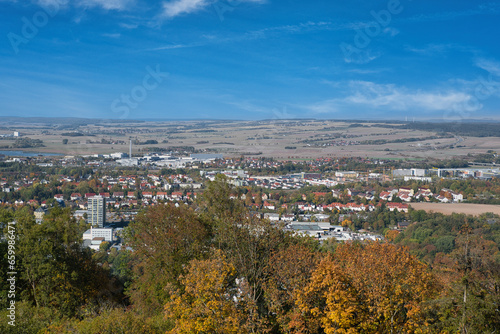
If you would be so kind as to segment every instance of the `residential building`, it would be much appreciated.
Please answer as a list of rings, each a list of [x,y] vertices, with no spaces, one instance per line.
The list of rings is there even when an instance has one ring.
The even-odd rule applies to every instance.
[[[101,196],[88,197],[88,206],[87,210],[88,221],[92,226],[96,226],[100,228],[104,226],[106,214],[105,213],[105,199]]]

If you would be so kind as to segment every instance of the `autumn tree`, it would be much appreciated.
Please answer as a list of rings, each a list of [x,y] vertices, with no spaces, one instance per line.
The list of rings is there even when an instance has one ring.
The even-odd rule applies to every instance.
[[[316,333],[319,328],[318,322],[309,321],[305,317],[304,313],[298,306],[297,301],[299,294],[301,294],[307,285],[312,274],[320,261],[321,255],[312,244],[298,243],[289,246],[274,252],[270,258],[266,269],[266,273],[268,277],[264,285],[265,298],[270,312],[274,315],[274,322],[281,333]]]
[[[104,301],[116,302],[120,300],[120,289],[115,283],[107,271],[100,267],[93,261],[90,250],[83,248],[81,236],[86,227],[82,224],[77,223],[72,216],[70,209],[62,209],[58,207],[53,207],[40,224],[35,223],[33,215],[25,209],[16,212],[17,232],[19,239],[16,246],[16,256],[19,264],[20,278],[19,285],[22,299],[34,303],[36,307],[50,307],[65,315],[74,315],[87,305]]]
[[[239,304],[240,294],[237,281],[237,272],[234,265],[229,262],[220,250],[215,250],[208,260],[192,260],[187,267],[186,274],[181,276],[182,287],[173,289],[171,300],[165,304],[165,314],[168,319],[173,319],[175,323],[174,329],[166,333],[178,334],[207,333],[246,333],[245,329],[241,325],[245,316]]]
[[[469,224],[464,224],[458,236],[455,241],[456,247],[448,257],[452,261],[448,261],[438,269],[447,273],[446,288],[436,306],[440,316],[438,328],[450,331],[457,331],[461,333],[492,333],[500,327],[500,316],[498,309],[500,302],[500,254],[498,245],[494,242],[483,238],[480,229],[472,229]]]
[[[302,310],[314,320],[319,319],[325,333],[410,333],[424,331],[426,324],[424,317],[424,302],[432,298],[436,289],[433,283],[433,278],[425,265],[409,254],[407,250],[389,244],[369,243],[365,245],[345,244],[337,247],[333,258],[325,258],[312,275],[310,282],[298,298],[298,302]]]
[[[132,301],[138,310],[150,314],[161,312],[169,297],[165,287],[170,284],[178,284],[179,276],[184,273],[184,266],[193,259],[202,258],[205,254],[207,235],[207,230],[193,210],[186,205],[181,205],[177,207],[173,204],[169,204],[153,206],[144,212],[138,215],[137,219],[130,225],[126,240],[134,250],[133,255],[136,261],[134,267],[135,277],[128,292]]]
[[[226,257],[236,268],[241,290],[242,298],[245,302],[246,314],[245,328],[250,332],[260,332],[269,325],[269,312],[264,295],[264,284],[267,278],[266,268],[271,254],[283,247],[287,247],[293,240],[292,236],[283,230],[283,226],[274,225],[267,221],[262,221],[250,215],[241,202],[230,198],[231,187],[223,175],[211,182],[204,193],[204,198],[200,205],[200,209],[203,220],[209,225],[213,235],[212,246],[222,251]]]

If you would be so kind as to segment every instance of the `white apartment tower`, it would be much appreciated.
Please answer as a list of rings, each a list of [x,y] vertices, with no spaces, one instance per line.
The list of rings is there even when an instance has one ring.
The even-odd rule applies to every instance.
[[[105,199],[101,196],[88,197],[88,207],[87,211],[88,221],[92,226],[96,226],[100,228],[104,226],[106,214],[105,213]]]

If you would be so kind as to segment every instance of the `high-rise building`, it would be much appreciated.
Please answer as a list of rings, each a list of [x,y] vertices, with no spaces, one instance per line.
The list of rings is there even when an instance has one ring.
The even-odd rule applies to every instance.
[[[87,211],[88,221],[92,226],[96,226],[100,228],[104,226],[106,214],[105,213],[105,199],[101,196],[94,196],[88,198],[88,206]]]

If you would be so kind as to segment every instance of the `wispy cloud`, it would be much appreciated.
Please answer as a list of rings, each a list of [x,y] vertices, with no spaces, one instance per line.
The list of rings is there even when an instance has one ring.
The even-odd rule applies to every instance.
[[[483,14],[496,14],[500,13],[500,4],[498,3],[490,2],[492,3],[482,4],[473,9],[461,11],[435,12],[436,13],[421,14],[406,18],[402,20],[412,22],[418,22],[439,21],[457,19],[457,18],[471,16]]]
[[[393,27],[388,27],[383,30],[384,34],[386,34],[392,37],[393,37],[399,34],[400,32],[399,30]]]
[[[214,4],[218,2],[218,0],[171,0],[173,1],[163,2],[163,10],[160,16],[165,19],[169,19],[185,14],[189,14],[201,11]],[[254,3],[264,3],[266,0],[240,0],[235,2],[234,3],[238,4],[243,2]],[[230,5],[234,6],[233,1],[229,1]]]
[[[452,43],[445,43],[447,44],[440,43],[436,44],[432,43],[424,46],[423,47],[405,46],[405,50],[422,55],[431,56],[436,55],[440,55],[445,54],[451,52],[462,52],[475,54],[479,52],[476,48],[468,46],[460,45]]]
[[[133,23],[119,23],[119,26],[123,27],[121,28],[130,29],[135,29],[140,25]]]
[[[382,55],[381,54],[380,52],[375,53],[370,50],[366,49],[368,50],[362,50],[358,52],[348,56],[344,57],[344,61],[348,64],[365,64],[369,63],[378,58]]]
[[[456,91],[438,92],[415,91],[402,87],[398,87],[392,84],[380,84],[364,81],[350,81],[349,86],[354,92],[353,94],[344,98],[344,102],[361,105],[377,107],[386,107],[395,110],[404,110],[420,108],[428,111],[453,110],[470,100],[472,96],[466,93]]]
[[[483,59],[485,58],[481,58],[476,60],[475,65],[480,68],[494,75],[499,76],[500,76],[500,63],[493,60]]]
[[[176,1],[164,2],[163,5],[163,10],[162,17],[167,18],[172,18],[184,14],[189,14],[203,9],[210,5],[213,2],[210,0],[174,0]]]
[[[354,68],[356,69],[351,69],[347,70],[347,72],[359,74],[377,74],[388,71],[390,70],[387,68],[369,69],[364,69]]]
[[[121,36],[121,34],[119,33],[103,33],[102,36],[112,38],[120,38]]]
[[[100,7],[106,10],[119,10],[117,11],[129,10],[131,6],[135,4],[135,0],[82,0],[77,2],[79,6],[88,7]]]
[[[107,10],[117,10],[119,11],[130,10],[133,5],[135,5],[135,0],[81,0],[77,1],[67,0],[31,0],[31,3],[42,7],[63,8],[72,5],[76,7],[93,8],[95,7],[100,8]],[[18,1],[12,0],[6,0],[12,2],[16,2]]]
[[[205,43],[203,43],[199,42],[201,43],[182,44],[174,44],[166,45],[154,48],[147,49],[144,51],[152,51],[171,50],[175,49],[192,48],[202,46],[207,44]]]
[[[391,84],[379,84],[367,81],[351,81],[347,83],[347,90],[345,97],[329,99],[312,104],[306,107],[306,108],[315,113],[326,113],[352,110],[356,108],[362,108],[368,110],[381,110],[379,109],[401,111],[412,110],[424,112],[449,111],[455,111],[460,110],[472,100],[473,96],[465,92],[453,90],[448,90],[439,92],[416,90],[412,90],[405,87],[401,87]],[[477,104],[475,108],[480,109],[482,105]]]

